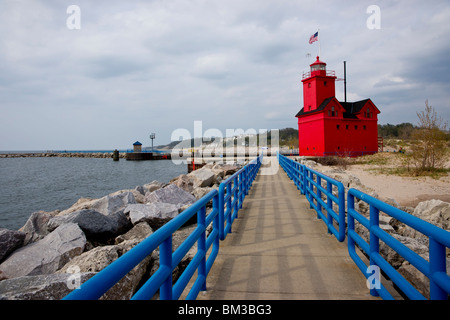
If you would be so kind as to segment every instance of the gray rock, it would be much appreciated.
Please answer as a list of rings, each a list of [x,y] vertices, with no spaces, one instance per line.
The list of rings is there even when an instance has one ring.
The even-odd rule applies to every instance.
[[[216,188],[210,187],[206,187],[204,188],[197,188],[191,193],[197,198],[195,199],[200,199],[204,196]]]
[[[18,231],[0,228],[0,262],[4,260],[8,255],[23,245],[25,237],[25,233]]]
[[[170,181],[170,184],[173,184],[187,192],[191,193],[194,189],[193,184],[193,179],[189,177],[185,174],[183,174],[175,178]]]
[[[44,238],[27,246],[21,248],[13,252],[0,266],[1,269],[7,278],[12,278],[30,275],[48,274],[53,273],[66,264],[72,258],[82,253],[86,244],[86,238],[82,230],[75,223],[67,223],[59,227]]]
[[[445,230],[450,230],[450,203],[439,200],[427,200],[419,203],[413,212],[413,215],[438,227]],[[423,243],[428,244],[428,237],[424,235],[420,232],[406,225],[405,228],[401,229],[402,235],[413,238],[420,239]]]
[[[125,241],[130,240],[135,240],[142,241],[153,233],[152,229],[147,222],[138,222],[134,227],[124,234],[117,236],[115,240],[115,244],[118,244]]]
[[[24,245],[34,242],[41,239],[45,237],[49,232],[47,228],[47,224],[52,217],[53,216],[43,211],[39,211],[33,213],[28,219],[24,226],[19,230],[27,234],[24,241]]]
[[[144,191],[143,195],[147,194],[146,193],[155,191],[163,187],[164,185],[164,184],[156,180],[155,180],[150,183],[143,186],[143,191]]]
[[[90,272],[99,272],[116,260],[122,255],[130,250],[137,245],[140,241],[136,239],[125,241],[117,245],[98,247],[91,250],[73,259],[61,269],[58,273],[70,272],[74,270],[79,273]],[[106,293],[102,296],[101,300],[129,300],[135,292],[144,275],[147,274],[147,269],[157,256],[156,253],[148,256],[144,259],[117,283]]]
[[[193,187],[194,189],[198,187],[210,187],[213,183],[214,185],[216,175],[215,174],[212,170],[206,168],[203,168],[193,171],[187,175],[188,177],[192,178],[193,182]]]
[[[115,213],[124,208],[129,204],[133,204],[137,202],[136,201],[133,192],[129,191],[117,191],[99,199],[94,203],[92,204],[91,209],[95,210],[105,215],[109,215]]]
[[[168,186],[146,194],[146,203],[155,203],[159,202],[168,203],[176,205],[179,210],[183,205],[195,203],[196,199],[193,195],[186,191],[180,188],[173,184],[169,184]]]
[[[145,196],[146,191],[145,190],[143,186],[137,186],[134,190],[140,193],[141,195]]]
[[[94,273],[86,273],[74,274],[66,273],[64,274],[52,274],[48,275],[26,276],[5,280],[0,282],[0,300],[60,300],[63,298],[79,285],[80,285],[96,274]]]
[[[445,230],[450,230],[450,203],[439,200],[430,200],[424,201],[419,203],[412,214],[416,216],[437,226]]]
[[[129,214],[130,220],[134,226],[140,222],[148,222],[152,228],[158,228],[179,214],[179,207],[175,204],[159,202],[154,203],[144,204],[132,204],[127,206],[124,210],[124,212]]]
[[[96,247],[73,258],[59,270],[55,273],[71,273],[72,270],[77,270],[77,272],[98,272],[102,270],[114,261],[119,257],[119,248],[115,245],[108,245]]]
[[[234,174],[236,172],[241,168],[240,166],[227,164],[215,164],[212,168],[215,172],[215,170],[219,170],[223,172],[222,178],[225,176]]]
[[[51,231],[64,224],[69,223],[76,223],[84,232],[87,238],[97,241],[101,241],[110,238],[119,234],[124,230],[131,226],[128,219],[123,212],[123,210],[107,216],[97,211],[89,209],[85,209],[67,214],[63,216],[58,216],[51,219],[48,223],[48,229]]]

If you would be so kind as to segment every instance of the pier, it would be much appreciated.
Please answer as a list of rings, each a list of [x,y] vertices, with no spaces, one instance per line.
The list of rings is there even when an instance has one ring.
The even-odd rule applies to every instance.
[[[346,244],[339,242],[331,235],[327,233],[327,228],[317,216],[315,210],[311,209],[307,198],[299,196],[298,190],[280,167],[276,175],[258,175],[249,194],[246,198],[243,207],[239,212],[239,218],[234,222],[232,231],[221,245],[220,252],[208,277],[207,290],[200,293],[197,300],[274,300],[347,299],[356,300],[375,299],[369,295],[364,275],[360,272],[349,256]],[[277,161],[275,156],[267,161]]]
[[[171,160],[171,154],[169,153],[165,154],[167,153],[146,152],[127,152],[125,158],[126,156],[126,160],[134,161],[151,160]]]

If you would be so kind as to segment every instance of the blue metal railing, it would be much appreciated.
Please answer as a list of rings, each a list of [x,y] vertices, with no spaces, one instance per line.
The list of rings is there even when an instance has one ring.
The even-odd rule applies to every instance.
[[[279,163],[286,172],[290,179],[292,179],[302,194],[306,195],[311,207],[315,209],[319,219],[322,219],[327,226],[329,234],[332,234],[341,242],[345,240],[345,231],[346,227],[345,220],[345,190],[342,183],[331,178],[308,167],[290,159],[278,153]],[[334,210],[335,204],[337,205],[337,212]],[[325,196],[326,202],[321,198]],[[322,185],[326,183],[326,188]],[[323,212],[325,209],[326,215]],[[335,225],[337,223],[337,229]]]
[[[350,255],[364,275],[368,277],[367,271],[368,267],[358,255],[355,250],[356,244],[370,259],[370,266],[377,266],[395,283],[409,299],[426,299],[423,295],[414,287],[380,255],[379,248],[380,240],[394,250],[430,279],[430,300],[447,300],[450,289],[450,278],[446,272],[446,247],[450,247],[450,233],[432,224],[418,218],[355,189],[349,189],[348,194],[348,247]],[[426,260],[379,227],[379,215],[380,211],[417,230],[429,238],[429,261]],[[370,215],[368,219],[355,210],[355,197],[370,205]],[[384,299],[394,299],[381,283],[371,289],[371,295],[380,296]],[[368,244],[355,230],[355,219],[370,232],[370,238]]]
[[[140,288],[133,296],[131,300],[138,300],[151,299],[158,290],[160,291],[160,300],[167,300],[178,299],[197,270],[197,279],[187,295],[186,299],[195,299],[200,291],[206,290],[206,279],[219,251],[220,236],[225,234],[225,230],[230,232],[233,219],[229,221],[225,228],[224,223],[224,206],[226,202],[227,212],[232,208],[232,215],[237,218],[237,211],[242,207],[242,203],[252,184],[261,165],[262,154],[221,184],[219,190],[213,190],[192,205],[125,254],[66,296],[64,300],[89,300],[98,299],[137,265],[159,247],[159,253],[160,261],[158,270]],[[173,253],[172,234],[197,214],[197,226],[193,231]],[[186,254],[197,242],[197,252],[174,285],[171,277],[173,272]],[[207,213],[207,206],[212,200],[212,209]],[[229,185],[231,191],[225,196],[224,191]],[[212,231],[207,235],[207,227],[212,224]]]
[[[380,240],[407,260],[430,280],[430,300],[447,300],[450,294],[450,278],[447,274],[446,267],[446,248],[450,248],[450,232],[442,229],[383,202],[355,189],[350,189],[347,194],[348,251],[355,263],[368,280],[371,276],[368,272],[369,267],[379,267],[409,299],[426,299],[423,295],[412,285],[380,255],[379,248]],[[327,223],[328,229],[341,241],[345,240],[345,199],[342,195],[343,186],[338,188],[338,198],[332,194],[330,184],[334,180],[293,160],[278,154],[280,165],[294,182],[301,194],[305,194],[312,208],[316,210],[321,219]],[[425,235],[429,238],[429,257],[428,261],[390,235],[379,227],[379,211],[385,213],[409,226]],[[356,211],[354,205],[355,197],[369,204],[370,210],[370,218],[368,219]],[[394,299],[383,285],[379,281],[378,285],[370,288],[371,295],[380,296],[384,299]],[[355,220],[368,229],[370,236],[368,244],[355,230]],[[370,258],[370,266],[366,265],[356,252],[356,245]],[[339,221],[339,233],[330,226],[329,217]],[[330,200],[339,203],[339,215],[330,209]],[[328,218],[322,214],[322,207],[327,207]],[[324,192],[327,196],[327,204],[321,199]],[[322,180],[327,181],[327,188],[322,187]]]
[[[248,193],[259,169],[261,165],[262,155],[251,161],[248,165],[241,169],[219,185],[219,207],[220,213],[219,217],[220,221],[220,239],[224,240],[227,234],[231,232],[231,227],[234,221],[238,216],[238,212],[242,207],[243,200]]]

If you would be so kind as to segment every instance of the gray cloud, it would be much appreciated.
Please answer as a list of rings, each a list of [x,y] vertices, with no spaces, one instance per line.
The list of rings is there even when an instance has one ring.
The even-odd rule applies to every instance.
[[[194,120],[203,120],[203,129],[216,128],[224,132],[228,128],[267,129],[297,126],[295,115],[302,106],[301,72],[308,70],[318,52],[318,43],[308,45],[309,36],[320,28],[321,59],[342,78],[344,59],[348,62],[348,97],[353,100],[371,98],[381,110],[380,123],[414,122],[426,99],[449,120],[450,6],[446,0],[436,0],[432,4],[419,1],[384,1],[379,3],[381,10],[381,30],[369,30],[366,26],[368,1],[340,1],[322,0],[317,2],[260,0],[203,2],[183,0],[173,1],[90,1],[23,0],[1,2],[0,7],[0,149],[74,149],[129,148],[137,139],[147,145],[149,132],[157,133],[156,144],[169,142],[172,131],[178,127],[193,131]],[[81,30],[68,30],[66,7],[75,3],[81,7]],[[336,83],[336,96],[343,100],[342,81]]]

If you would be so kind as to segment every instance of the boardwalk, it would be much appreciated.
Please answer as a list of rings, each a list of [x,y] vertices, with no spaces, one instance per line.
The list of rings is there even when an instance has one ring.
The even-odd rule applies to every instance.
[[[317,220],[315,211],[309,208],[309,204],[304,196],[300,196],[299,192],[280,167],[276,175],[258,175],[249,194],[245,200],[243,209],[239,211],[239,217],[233,225],[233,231],[221,245],[220,252],[207,279],[207,291],[199,293],[198,300],[247,299],[252,300],[271,299],[275,300],[306,299],[372,299],[366,286],[366,280],[348,255],[346,243],[340,243],[331,235],[327,234],[325,225],[321,220]],[[278,161],[273,156],[270,161]]]

